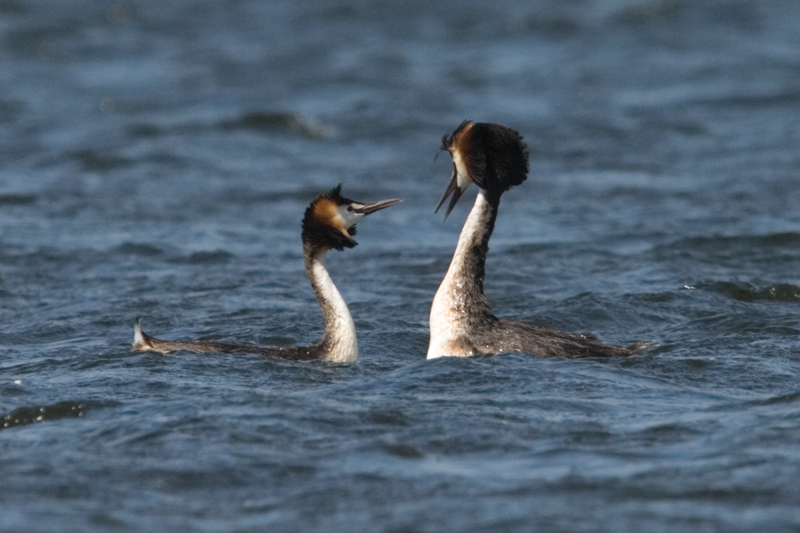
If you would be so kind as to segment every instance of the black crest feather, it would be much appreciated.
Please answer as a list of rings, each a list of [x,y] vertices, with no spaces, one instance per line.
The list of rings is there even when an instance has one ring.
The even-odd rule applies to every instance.
[[[457,135],[468,126],[472,124],[472,120],[464,120],[453,132],[452,134],[444,134],[442,138],[441,150],[446,151],[450,151],[454,146],[454,142]]]
[[[352,248],[356,246],[357,242],[349,236],[355,235],[355,227],[350,228],[347,235],[338,229],[326,224],[321,223],[315,219],[315,204],[319,201],[325,199],[333,202],[337,205],[345,205],[353,203],[353,201],[342,196],[341,193],[341,184],[339,184],[329,191],[317,197],[306,209],[302,223],[302,237],[303,241],[319,247],[325,247],[342,251],[345,248]]]
[[[478,123],[472,125],[467,139],[466,162],[473,181],[483,189],[501,194],[513,186],[519,185],[526,180],[529,169],[529,150],[521,135],[516,131],[498,124]]]

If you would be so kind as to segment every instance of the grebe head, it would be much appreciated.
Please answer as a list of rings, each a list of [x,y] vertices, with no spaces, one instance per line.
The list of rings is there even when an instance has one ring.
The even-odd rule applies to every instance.
[[[356,246],[357,242],[352,238],[356,233],[356,224],[366,216],[375,212],[393,206],[403,200],[397,199],[392,199],[369,203],[362,203],[341,196],[341,183],[329,192],[319,195],[309,206],[306,210],[302,225],[302,240],[320,248],[331,248],[339,250]]]
[[[529,170],[529,155],[528,148],[517,131],[495,124],[464,121],[452,134],[443,136],[441,149],[450,152],[453,162],[452,178],[436,209],[436,212],[452,193],[452,197],[445,214],[446,218],[470,184],[474,183],[484,190],[499,196],[508,189],[525,181]]]

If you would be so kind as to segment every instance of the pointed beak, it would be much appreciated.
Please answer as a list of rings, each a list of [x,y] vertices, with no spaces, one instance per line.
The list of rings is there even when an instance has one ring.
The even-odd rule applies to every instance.
[[[401,199],[390,199],[366,204],[354,202],[351,205],[353,212],[366,216],[375,212],[395,205],[401,202]]]
[[[451,200],[445,214],[444,219],[445,221],[448,216],[462,195],[465,189],[463,190],[458,186],[457,177],[457,173],[454,171],[451,179],[448,185],[435,210],[436,213],[448,197],[452,194]]]

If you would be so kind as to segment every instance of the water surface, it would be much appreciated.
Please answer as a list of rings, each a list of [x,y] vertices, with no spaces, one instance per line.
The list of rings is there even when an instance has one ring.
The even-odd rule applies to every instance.
[[[796,206],[800,147],[800,4],[787,1],[584,0],[524,2],[236,1],[149,1],[113,2],[11,0],[0,3],[0,435],[0,530],[5,531],[728,531],[795,531],[800,525],[800,347],[800,212]],[[651,339],[660,345],[643,356],[622,360],[538,360],[522,353],[465,360],[425,360],[429,302],[444,274],[475,191],[469,192],[445,223],[433,211],[451,173],[447,153],[436,159],[440,138],[465,119],[498,122],[520,130],[532,150],[530,179],[504,196],[487,266],[486,290],[499,316],[592,335],[614,344]],[[366,201],[402,196],[406,201],[359,224],[358,248],[329,256],[331,274],[350,306],[359,334],[360,360],[356,365],[290,362],[250,356],[131,353],[132,319],[145,314],[147,331],[168,338],[202,338],[273,344],[312,343],[321,336],[321,316],[303,271],[299,221],[310,199],[341,181],[346,196]]]

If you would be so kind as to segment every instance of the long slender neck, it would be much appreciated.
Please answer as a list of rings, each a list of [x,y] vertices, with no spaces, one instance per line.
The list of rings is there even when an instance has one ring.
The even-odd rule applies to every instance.
[[[491,304],[484,294],[485,261],[488,251],[488,243],[494,228],[499,202],[499,196],[494,197],[485,191],[481,190],[461,232],[456,249],[447,272],[433,300],[430,316],[430,342],[427,356],[429,359],[446,355],[463,356],[473,355],[478,349],[470,340],[472,332],[480,325],[497,320],[492,313]]]
[[[499,196],[490,195],[482,189],[477,197],[473,207],[462,229],[454,255],[444,280],[459,280],[458,288],[468,294],[477,295],[483,295],[485,272],[485,263],[488,252],[488,244],[494,228],[499,204]]]
[[[327,248],[316,247],[304,243],[304,255],[306,272],[323,313],[325,328],[321,346],[325,354],[324,359],[339,362],[356,362],[358,355],[358,348],[355,327],[347,305],[336,288],[326,268],[325,263]]]

